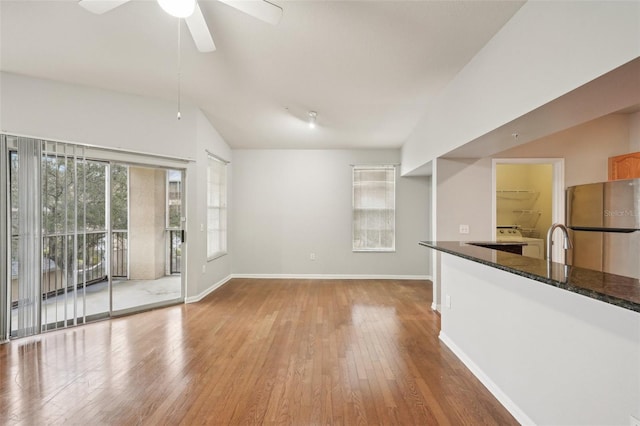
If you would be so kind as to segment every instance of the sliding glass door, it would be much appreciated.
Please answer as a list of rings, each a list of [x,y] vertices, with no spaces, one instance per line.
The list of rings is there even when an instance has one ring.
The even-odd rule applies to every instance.
[[[0,194],[7,202],[0,215],[4,237],[0,258],[7,268],[1,279],[2,318],[0,325],[3,340],[8,335],[19,337],[80,324],[93,320],[184,301],[184,287],[181,275],[182,243],[184,216],[183,189],[184,171],[136,165],[86,157],[86,148],[76,145],[2,135],[2,173]]]

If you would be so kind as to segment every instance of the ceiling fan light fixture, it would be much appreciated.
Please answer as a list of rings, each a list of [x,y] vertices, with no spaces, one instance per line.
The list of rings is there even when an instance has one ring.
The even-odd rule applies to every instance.
[[[196,0],[157,0],[162,9],[168,14],[178,18],[185,18],[191,16],[195,10]]]

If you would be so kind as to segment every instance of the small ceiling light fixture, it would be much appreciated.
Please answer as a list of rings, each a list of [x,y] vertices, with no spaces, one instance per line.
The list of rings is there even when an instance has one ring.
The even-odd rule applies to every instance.
[[[314,111],[310,111],[308,115],[309,115],[309,127],[311,128],[315,128],[316,126],[317,114],[318,113]]]
[[[162,9],[167,13],[175,17],[180,18],[185,18],[191,16],[195,10],[196,0],[157,0]]]

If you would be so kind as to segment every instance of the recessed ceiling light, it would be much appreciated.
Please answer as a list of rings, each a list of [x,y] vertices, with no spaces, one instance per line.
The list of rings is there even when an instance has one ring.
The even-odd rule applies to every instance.
[[[318,113],[314,111],[310,111],[308,115],[309,115],[309,127],[311,128],[315,128],[316,126],[317,114]]]

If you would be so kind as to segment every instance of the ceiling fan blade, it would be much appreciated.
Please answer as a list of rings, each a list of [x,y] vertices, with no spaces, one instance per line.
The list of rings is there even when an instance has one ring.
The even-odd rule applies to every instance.
[[[95,14],[102,14],[107,12],[131,0],[81,0],[78,4],[87,10]]]
[[[193,14],[185,19],[188,27],[198,51],[205,53],[215,51],[216,49],[211,33],[205,20],[199,5],[196,3],[195,9]]]
[[[219,0],[219,1],[267,23],[274,25],[278,24],[282,16],[282,8],[265,0]]]

